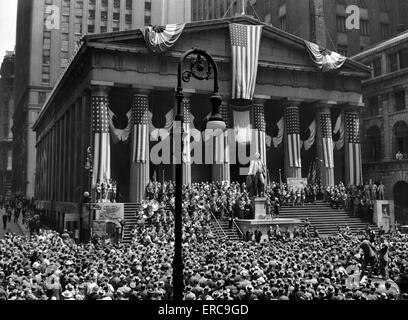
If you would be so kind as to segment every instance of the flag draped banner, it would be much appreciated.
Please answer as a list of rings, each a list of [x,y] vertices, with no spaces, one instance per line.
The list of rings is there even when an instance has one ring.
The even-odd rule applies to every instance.
[[[284,130],[284,118],[282,117],[278,122],[277,124],[278,128],[278,135],[272,139],[274,147],[275,148],[277,149],[281,144],[283,142]]]
[[[108,181],[111,177],[111,160],[110,141],[108,107],[108,97],[98,96],[96,97],[92,97],[92,106],[93,114],[92,129],[94,137],[94,148],[93,175],[93,186],[98,182]]]
[[[312,146],[313,146],[315,142],[316,132],[316,122],[317,121],[313,120],[308,129],[309,129],[310,133],[309,137],[307,140],[303,141],[303,144],[306,151],[309,151]]]
[[[232,99],[241,99],[252,100],[255,89],[257,76],[259,55],[259,49],[263,26],[259,25],[254,26],[250,25],[234,24],[230,24],[230,32],[232,52]]]
[[[108,110],[109,116],[109,124],[112,140],[114,144],[123,143],[128,141],[130,136],[131,128],[132,128],[131,119],[132,112],[133,111],[129,110],[126,115],[128,120],[128,123],[125,129],[119,129],[114,125],[113,120],[116,116],[111,109]]]
[[[148,109],[148,105],[147,101],[143,100],[139,101],[137,97],[134,102],[133,109],[133,135],[132,158],[134,163],[147,163],[147,154],[149,146],[148,144],[149,140],[149,133]]]
[[[251,143],[252,139],[251,125],[250,116],[250,112],[249,110],[243,111],[234,110],[233,113],[234,124],[235,138],[236,141],[241,144],[246,144]]]
[[[349,184],[354,185],[362,185],[362,171],[360,135],[360,124],[359,115],[355,113],[346,113],[346,124],[348,140],[347,149],[348,147],[348,163],[349,167],[350,179]]]
[[[266,146],[267,146],[266,141],[266,123],[265,119],[264,106],[262,105],[256,105],[254,106],[255,114],[255,126],[258,130],[257,135],[258,144],[258,148],[257,149],[263,160],[264,161],[266,161],[267,157]]]
[[[300,153],[301,147],[300,132],[299,128],[300,126],[299,113],[297,108],[287,108],[286,111],[286,120],[288,141],[289,159],[289,167],[300,168],[301,166],[301,151]]]
[[[336,52],[331,51],[325,48],[323,48],[316,44],[305,40],[306,47],[312,59],[315,64],[321,71],[326,72],[335,70],[339,69],[343,66],[347,59],[346,57]]]
[[[341,115],[341,112],[336,121],[335,127],[333,132],[334,134],[338,134],[338,132],[340,136],[339,139],[335,142],[335,146],[337,150],[341,150],[344,146],[344,136],[345,132],[342,114]],[[333,145],[333,149],[334,151],[334,147]]]
[[[185,24],[169,24],[165,26],[151,26],[140,29],[143,35],[147,45],[151,51],[159,53],[163,53],[170,49],[177,41],[181,35],[184,29]]]
[[[331,122],[331,118],[330,114],[322,114],[320,118],[323,147],[323,157],[325,167],[330,169],[334,168],[333,144],[332,133]]]

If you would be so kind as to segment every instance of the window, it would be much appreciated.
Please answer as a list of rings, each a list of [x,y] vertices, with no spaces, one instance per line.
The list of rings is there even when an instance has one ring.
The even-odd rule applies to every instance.
[[[119,21],[120,17],[120,14],[118,13],[113,13],[113,21],[115,21],[115,22]]]
[[[51,40],[49,39],[44,38],[43,43],[43,49],[48,50],[50,49],[51,45]]]
[[[95,10],[89,10],[89,16],[88,14],[89,18],[90,19],[95,19]]]
[[[46,92],[38,92],[38,103],[40,104],[44,104],[46,100]]]
[[[108,17],[108,13],[106,11],[102,11],[101,14],[101,21],[107,21]]]
[[[408,126],[404,121],[400,121],[395,124],[393,129],[394,143],[394,155],[399,151],[404,154],[404,153],[408,153]]]
[[[376,126],[372,126],[368,131],[366,137],[366,146],[365,151],[366,149],[365,156],[367,161],[371,162],[375,162],[380,161],[382,156],[381,155],[382,151],[381,150],[381,133],[380,129]]]
[[[339,32],[343,32],[343,33],[347,32],[346,25],[346,18],[347,17],[338,15],[336,16],[337,26],[337,31]]]
[[[107,31],[107,27],[105,26],[101,26],[101,33],[106,33]]]
[[[49,39],[51,38],[51,32],[49,31],[44,31],[43,36],[44,38]]]
[[[43,56],[43,65],[50,65],[50,57],[49,56],[47,57],[48,56]]]
[[[65,40],[63,41],[61,41],[61,51],[66,52],[68,52],[68,46],[69,42]]]
[[[146,1],[145,4],[145,10],[151,10],[151,2]]]
[[[83,9],[83,0],[76,0],[75,7],[77,9]]]
[[[400,91],[395,93],[395,111],[400,111],[405,110],[406,106],[405,95],[405,91]]]
[[[402,49],[399,53],[400,69],[408,68],[408,48],[404,49]]]
[[[126,24],[131,24],[132,22],[132,15],[128,14],[125,15],[125,20]]]
[[[367,20],[361,19],[360,22],[360,31],[361,35],[368,36],[370,35],[369,28],[369,21]]]
[[[389,32],[389,24],[387,23],[380,23],[381,34],[383,39],[388,39],[390,35]]]
[[[374,116],[378,116],[379,114],[379,104],[378,97],[373,97],[369,99],[369,116],[373,117]]]
[[[149,25],[151,25],[151,17],[149,16],[145,16],[145,25],[151,26]]]
[[[367,1],[369,0],[358,0],[358,6],[361,8],[367,8]]]
[[[88,25],[88,33],[94,33],[95,31],[95,26],[93,25]]]
[[[388,57],[389,72],[394,72],[398,70],[398,55],[395,53],[391,54],[389,54]]]
[[[383,11],[388,11],[388,9],[387,0],[381,0],[379,1],[380,3],[380,10]]]
[[[95,6],[96,2],[96,0],[89,0],[89,5],[91,6]]]
[[[62,15],[62,17],[61,22],[68,23],[69,21],[69,16],[67,15]]]
[[[120,0],[114,0],[114,8],[120,8]]]
[[[347,57],[348,55],[348,46],[346,45],[338,45],[337,52],[338,50],[338,53],[342,55]]]
[[[70,0],[63,0],[62,2],[62,6],[65,7],[70,7]]]
[[[108,7],[108,0],[102,0],[102,6],[104,7]]]
[[[126,0],[126,9],[128,10],[132,10],[132,0]]]
[[[372,64],[373,72],[373,76],[376,77],[381,76],[382,74],[382,63],[381,58],[376,58],[378,59],[373,60]]]
[[[285,14],[283,17],[282,15],[279,19],[279,28],[284,31],[288,30],[287,29],[287,18]]]
[[[68,41],[69,39],[69,34],[67,33],[61,33],[61,40],[63,40]]]

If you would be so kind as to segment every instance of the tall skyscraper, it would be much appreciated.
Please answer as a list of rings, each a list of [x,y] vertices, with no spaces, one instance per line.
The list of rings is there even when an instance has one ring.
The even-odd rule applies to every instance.
[[[140,28],[146,25],[164,25],[170,23],[176,23],[189,22],[191,14],[191,0],[19,0],[17,18],[16,61],[15,99],[16,105],[13,130],[16,142],[14,150],[14,169],[13,190],[32,198],[34,194],[35,168],[36,153],[35,148],[35,135],[31,128],[49,93],[68,64],[71,57],[84,34],[122,31]]]
[[[4,196],[11,190],[12,170],[12,150],[13,136],[11,130],[13,122],[14,98],[13,90],[14,88],[14,70],[15,56],[13,51],[7,51],[0,68],[0,196]]]
[[[192,11],[191,15],[192,21],[209,20],[213,19],[217,19],[225,17],[232,17],[238,14],[241,14],[246,11],[247,3],[248,0],[194,0],[191,4]]]

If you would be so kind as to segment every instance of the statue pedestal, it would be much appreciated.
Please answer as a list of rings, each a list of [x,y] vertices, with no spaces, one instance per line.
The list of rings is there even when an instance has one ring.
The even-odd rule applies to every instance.
[[[255,197],[253,201],[253,206],[255,215],[254,219],[257,220],[263,220],[267,219],[266,212],[265,204],[266,202],[266,198],[264,197]]]

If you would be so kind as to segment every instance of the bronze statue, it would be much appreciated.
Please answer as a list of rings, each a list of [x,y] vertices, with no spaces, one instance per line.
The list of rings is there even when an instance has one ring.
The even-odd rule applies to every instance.
[[[256,197],[264,196],[265,188],[266,167],[259,153],[255,153],[255,159],[251,161],[247,181],[247,187],[249,192],[253,191],[253,195]]]

